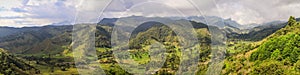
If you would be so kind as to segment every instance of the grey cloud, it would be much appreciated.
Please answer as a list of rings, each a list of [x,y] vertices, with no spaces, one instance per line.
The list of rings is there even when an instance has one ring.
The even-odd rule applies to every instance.
[[[268,22],[276,20],[287,20],[289,16],[293,16],[300,17],[300,14],[296,14],[299,13],[300,13],[300,11],[298,10],[300,6],[300,0],[216,0],[217,5],[221,6],[220,7],[219,9],[213,9],[216,10],[223,10],[219,12],[222,13],[222,17],[225,18],[231,18],[234,20],[241,20],[244,22],[238,22],[244,24],[255,23],[259,23]],[[240,15],[236,15],[236,13],[240,13],[245,15],[242,16]],[[216,15],[214,14],[209,14],[212,15]],[[212,12],[214,11],[209,11]]]
[[[113,0],[107,7],[104,12],[104,17],[121,17],[134,15],[153,16],[181,16],[181,14],[173,13],[178,11],[173,8],[177,8],[180,11],[187,16],[201,16],[205,15],[210,16],[218,16],[226,19],[230,18],[237,21],[242,24],[259,23],[268,22],[278,20],[288,20],[289,16],[293,16],[300,17],[300,0]],[[27,14],[23,17],[29,18],[40,19],[47,19],[51,20],[55,22],[61,21],[72,22],[76,16],[76,12],[81,13],[85,13],[89,15],[79,15],[78,18],[84,21],[87,19],[93,19],[95,22],[99,16],[100,10],[96,9],[105,7],[105,2],[110,0],[85,0],[90,2],[90,6],[83,9],[75,7],[79,4],[75,4],[74,0],[58,0],[53,3],[53,1],[39,6],[27,5],[30,0],[24,0],[21,2],[24,6],[10,9],[12,11]],[[148,1],[156,1],[163,4],[169,5],[171,7],[167,7],[163,5],[155,4],[145,5],[141,5],[144,7],[134,7],[138,4],[143,3]],[[131,9],[131,12],[125,13],[128,9]],[[4,9],[0,7],[0,10],[4,10]],[[200,11],[195,8],[196,6]],[[202,11],[202,14],[198,13]]]
[[[175,13],[173,12],[179,12],[177,11],[178,9],[181,13],[186,15],[187,16],[191,16],[200,15],[200,14],[195,7],[197,7],[197,5],[200,10],[205,10],[200,12],[204,12],[207,10],[212,10],[210,9],[216,8],[215,5],[212,0],[191,0],[190,2],[186,0],[182,1],[183,0],[163,0],[165,1],[158,0],[114,0],[108,7],[105,11],[106,16],[121,16],[121,17],[134,15],[147,16],[181,16],[181,14]],[[131,12],[129,13],[124,13],[124,12],[129,9],[131,9]],[[150,3],[147,3],[147,1],[150,1]],[[195,6],[192,5],[194,2]],[[140,3],[145,3],[141,5]],[[119,12],[120,14],[116,14]],[[202,16],[204,15],[206,14],[202,14]],[[123,15],[120,15],[121,13]],[[164,5],[159,5],[162,4]],[[152,2],[154,1],[154,3]],[[158,3],[155,3],[156,2]],[[140,6],[137,6],[138,5]],[[115,14],[112,14],[113,13]]]
[[[131,8],[133,6],[140,3],[148,1],[149,0],[112,0],[112,2],[107,6],[106,11],[111,12],[119,12],[126,11],[126,10]]]
[[[112,0],[112,1],[107,7],[106,9],[105,7],[105,11],[115,12],[119,12],[127,10],[126,9],[125,4],[123,3],[119,0]]]

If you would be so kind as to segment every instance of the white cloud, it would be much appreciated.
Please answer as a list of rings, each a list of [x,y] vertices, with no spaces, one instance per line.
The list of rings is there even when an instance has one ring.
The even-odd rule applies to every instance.
[[[17,0],[13,1],[9,0],[10,1],[0,1],[0,3],[8,2],[9,4],[4,5],[5,10],[0,11],[0,14],[1,26],[12,26],[16,27],[23,26],[38,26],[50,24],[57,22],[66,21],[70,21],[71,23],[74,19],[76,11],[76,10],[75,6],[78,5],[74,3],[78,3],[78,0],[22,0]]]
[[[0,17],[24,17],[25,15],[25,14],[12,11],[0,11],[1,15],[0,13]]]
[[[0,3],[0,7],[2,7],[6,9],[17,7],[22,6],[22,1],[18,0],[1,0]]]

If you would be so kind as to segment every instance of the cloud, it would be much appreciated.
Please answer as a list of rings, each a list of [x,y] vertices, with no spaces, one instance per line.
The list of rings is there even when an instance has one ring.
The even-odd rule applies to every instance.
[[[269,21],[280,20],[285,21],[290,17],[288,16],[293,16],[300,17],[300,11],[298,10],[300,6],[300,0],[217,0],[217,4],[221,7],[218,9],[222,11],[219,11],[223,14],[222,17],[225,18],[231,18],[234,20],[239,20],[238,22],[242,24],[258,23],[271,22]],[[239,13],[243,14],[243,16],[236,14]]]
[[[64,22],[64,24],[71,24],[75,21],[78,23],[86,23],[95,22],[99,21],[99,17],[124,17],[133,15],[148,16],[182,16],[183,13],[186,16],[201,16],[205,15],[212,16],[218,16],[226,19],[229,18],[236,21],[241,24],[261,23],[273,21],[278,20],[288,20],[289,16],[293,16],[300,17],[300,10],[296,10],[300,8],[300,0],[0,0],[0,26],[38,26],[57,23]],[[104,13],[100,15],[100,12],[105,8]],[[111,1],[113,1],[107,6],[106,4]],[[151,2],[153,3],[146,3]]]
[[[0,3],[7,4],[2,6],[3,9],[1,9],[0,14],[1,25],[0,26],[11,26],[15,27],[26,26],[40,26],[54,23],[55,22],[68,21],[72,22],[74,20],[75,14],[77,10],[76,10],[75,6],[78,0],[77,1],[73,0],[28,0],[10,0],[8,1],[1,1]]]
[[[8,9],[16,7],[22,6],[22,2],[19,0],[1,0],[0,3],[0,7],[5,8],[3,9]]]
[[[106,9],[104,13],[104,16],[107,17],[123,17],[135,15],[138,16],[146,16],[150,17],[157,16],[161,17],[172,16],[193,16],[197,15],[202,16],[206,14],[200,14],[195,7],[197,7],[197,5],[200,10],[202,10],[214,8],[214,3],[210,0],[203,0],[199,3],[195,3],[200,1],[196,0],[190,0],[192,1],[184,0],[114,0]],[[191,4],[194,2],[195,6]]]

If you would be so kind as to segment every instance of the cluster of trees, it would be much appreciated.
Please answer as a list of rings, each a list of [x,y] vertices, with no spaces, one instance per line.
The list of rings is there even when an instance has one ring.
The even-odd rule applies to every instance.
[[[250,42],[246,41],[248,42],[244,41],[230,41],[227,45],[227,54],[230,55],[236,55],[241,53],[245,54],[247,52],[256,48],[257,48],[257,45],[255,44],[252,43],[254,42]]]
[[[280,61],[285,60],[287,60],[293,63],[297,62],[298,59],[299,61],[300,47],[300,35],[298,34],[291,34],[283,36],[282,36],[275,38],[269,40],[263,44],[257,49],[259,50],[255,52],[251,55],[251,59],[252,61],[259,60],[263,61],[261,60],[271,59]]]

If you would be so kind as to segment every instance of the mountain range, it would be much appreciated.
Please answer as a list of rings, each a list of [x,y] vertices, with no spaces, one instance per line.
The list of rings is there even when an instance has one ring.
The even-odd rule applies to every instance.
[[[13,53],[31,53],[40,52],[49,53],[46,51],[53,50],[59,50],[57,51],[50,51],[53,52],[59,52],[63,50],[62,48],[58,48],[58,47],[63,46],[68,46],[71,42],[71,34],[73,26],[69,25],[57,26],[53,26],[49,25],[51,26],[35,27],[14,28],[12,27],[0,27],[1,30],[0,35],[1,33],[0,40],[0,48],[3,48],[8,50]],[[236,22],[229,19],[225,20],[217,17],[212,16],[206,16],[207,21],[211,23],[208,24],[214,24],[211,26],[214,26],[222,28],[226,31],[228,38],[237,39],[258,41],[271,34],[277,30],[285,26],[286,22],[276,21],[268,23],[263,24],[249,29],[241,29],[242,26],[237,23]],[[152,19],[167,19],[169,18],[164,18],[154,17],[152,18],[148,17],[134,16],[130,16],[132,17],[114,18],[105,18],[101,21],[98,24],[97,29],[101,32],[105,32],[103,33],[109,34],[110,31],[104,30],[108,28],[102,28],[106,26],[111,27],[113,27],[115,23],[118,19],[121,19],[126,20],[127,25],[131,25],[130,24],[135,22],[135,20]],[[193,23],[201,23],[205,25],[204,21],[204,17],[197,17],[193,16],[186,19]],[[145,25],[142,29],[138,28],[142,30],[151,27],[151,22],[149,25]],[[110,36],[106,35],[103,38],[109,39]],[[179,19],[174,19],[174,21],[179,20],[181,20]],[[207,25],[205,26],[201,26],[208,28]],[[124,26],[125,28],[131,26]],[[106,46],[108,46],[108,41]]]
[[[229,50],[227,55],[230,57],[225,59],[232,59],[229,55],[233,55],[243,53],[256,52],[252,50],[260,46],[260,44],[256,45],[256,41],[257,43],[268,39],[274,37],[280,33],[285,31],[292,30],[293,27],[297,29],[297,26],[289,27],[290,22],[274,21],[268,23],[260,24],[255,24],[245,27],[230,19],[223,19],[218,17],[212,16],[206,16],[200,17],[192,16],[187,18],[173,17],[151,17],[133,16],[128,17],[116,18],[105,18],[96,24],[95,43],[95,47],[97,48],[99,55],[99,61],[108,65],[113,65],[109,63],[115,63],[112,56],[111,50],[109,50],[111,47],[111,37],[112,31],[114,26],[119,25],[123,30],[123,32],[118,34],[123,37],[128,37],[124,35],[130,34],[129,30],[135,26],[132,26],[140,21],[146,20],[157,19],[161,21],[173,21],[170,23],[190,22],[197,34],[197,37],[199,41],[201,46],[205,46],[201,50],[201,61],[199,64],[207,66],[207,63],[211,57],[210,56],[210,49],[211,37],[210,28],[221,30],[225,32],[229,42]],[[71,49],[72,45],[72,39],[73,25],[48,25],[50,26],[34,27],[25,27],[21,28],[5,27],[0,27],[0,48],[6,49],[0,52],[7,54],[5,56],[17,55],[21,59],[26,61],[18,61],[19,63],[12,64],[17,64],[22,63],[29,64],[25,62],[30,60],[32,61],[39,62],[38,65],[31,66],[27,65],[27,67],[32,67],[32,68],[44,66],[49,67],[49,65],[53,65],[55,63],[64,65],[62,70],[70,64],[65,62],[72,62],[72,53]],[[145,49],[153,40],[162,43],[167,46],[167,50],[170,54],[167,59],[167,62],[175,62],[173,63],[167,63],[164,68],[157,72],[160,74],[165,73],[165,70],[169,70],[172,75],[177,68],[174,66],[179,56],[178,53],[179,48],[177,35],[170,28],[163,24],[158,22],[145,22],[132,32],[129,43],[131,48],[139,51],[133,51],[134,55],[132,57],[141,63],[145,63],[147,59],[148,60],[144,53]],[[119,70],[119,68],[111,67],[115,69],[106,69],[105,72],[116,73],[120,72],[110,72],[116,69],[123,73],[123,71]],[[250,45],[251,48],[244,50],[236,51],[239,47],[243,47]],[[22,69],[19,73],[24,74],[35,71],[27,71],[27,69]],[[255,42],[254,44],[248,44],[248,43],[240,45],[241,41],[248,41]],[[255,59],[255,55],[251,55],[251,59]],[[225,67],[226,74],[228,72],[227,69],[229,67]],[[11,60],[16,60],[19,58],[11,58]],[[62,67],[61,65],[57,65],[54,67]],[[300,18],[294,20],[299,22]],[[5,70],[0,72],[6,74]],[[48,72],[43,69],[41,72]],[[75,74],[78,72],[77,71],[71,72]],[[184,59],[185,61],[189,61],[188,59]],[[35,69],[36,73],[39,70]],[[226,65],[232,65],[230,64],[226,63]],[[75,69],[69,68],[73,71]],[[239,55],[237,55],[232,57],[233,58]],[[120,22],[117,20],[123,20]],[[235,44],[231,44],[232,41]],[[257,55],[261,55],[258,52]],[[169,66],[172,65],[172,68]],[[254,47],[251,46],[255,45]]]

